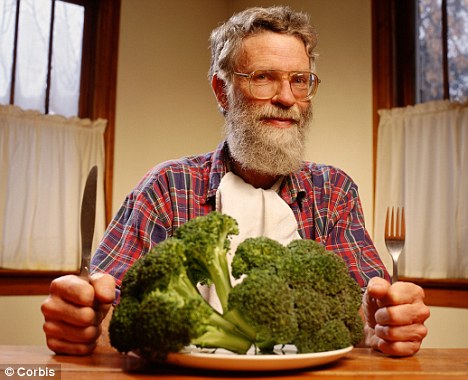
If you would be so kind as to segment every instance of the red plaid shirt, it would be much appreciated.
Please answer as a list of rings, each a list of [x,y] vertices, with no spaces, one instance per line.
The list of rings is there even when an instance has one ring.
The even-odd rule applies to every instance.
[[[155,245],[171,236],[175,229],[190,219],[207,214],[215,209],[215,195],[221,179],[226,172],[224,143],[215,151],[203,155],[187,157],[180,160],[166,162],[153,168],[127,197],[122,206],[109,226],[92,262],[93,271],[106,272],[114,276],[119,286],[127,269],[139,258],[146,253]],[[334,167],[305,162],[303,166],[298,172],[285,177],[279,192],[281,197],[291,208],[297,220],[299,234],[304,239],[314,239],[334,251],[346,261],[351,274],[361,287],[365,288],[370,278],[377,276],[389,279],[388,274],[365,228],[363,214],[356,184],[342,171]]]

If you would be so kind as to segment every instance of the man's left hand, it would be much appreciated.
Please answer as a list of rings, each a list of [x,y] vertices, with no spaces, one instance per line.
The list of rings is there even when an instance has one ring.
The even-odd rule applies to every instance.
[[[366,345],[387,354],[395,356],[409,356],[415,354],[420,348],[422,341],[427,334],[427,329],[424,323],[430,314],[430,310],[424,303],[424,292],[422,288],[412,283],[406,282],[397,282],[392,285],[382,278],[372,278],[369,283],[363,299],[363,310],[366,320],[365,325]]]

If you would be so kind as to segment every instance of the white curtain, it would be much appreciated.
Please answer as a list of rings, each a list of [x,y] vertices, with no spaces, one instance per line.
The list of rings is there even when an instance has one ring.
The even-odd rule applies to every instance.
[[[104,165],[104,144],[103,136],[106,124],[104,120],[93,121],[54,115],[44,115],[35,111],[25,111],[15,106],[0,106],[0,267],[9,269],[38,270],[76,270],[79,266],[81,249],[80,225],[79,221],[82,195],[88,172],[93,165],[99,165],[96,225],[94,237],[95,247],[102,236],[105,227],[103,173]]]
[[[468,104],[452,103],[448,101],[435,101],[419,105],[379,111],[380,119],[378,137],[375,222],[374,227],[374,241],[388,268],[391,268],[391,260],[385,247],[383,236],[386,210],[388,206],[405,206],[406,221],[406,240],[404,252],[400,259],[399,270],[401,275],[412,277],[434,278],[468,278]]]

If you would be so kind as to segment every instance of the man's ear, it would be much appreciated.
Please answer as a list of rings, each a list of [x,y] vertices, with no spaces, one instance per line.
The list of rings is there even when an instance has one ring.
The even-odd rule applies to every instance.
[[[221,107],[224,112],[228,109],[228,101],[226,91],[226,83],[215,74],[213,76],[211,84],[219,106]]]

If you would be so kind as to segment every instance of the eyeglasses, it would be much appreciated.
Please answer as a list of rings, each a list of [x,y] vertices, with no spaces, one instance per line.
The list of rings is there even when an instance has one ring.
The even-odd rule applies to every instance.
[[[286,77],[289,81],[291,90],[296,99],[302,101],[310,100],[316,92],[321,81],[316,74],[306,71],[294,71],[290,72],[277,70],[256,70],[249,74],[236,72],[234,74],[249,79],[249,91],[254,98],[264,100],[273,98],[278,92],[281,83]]]

